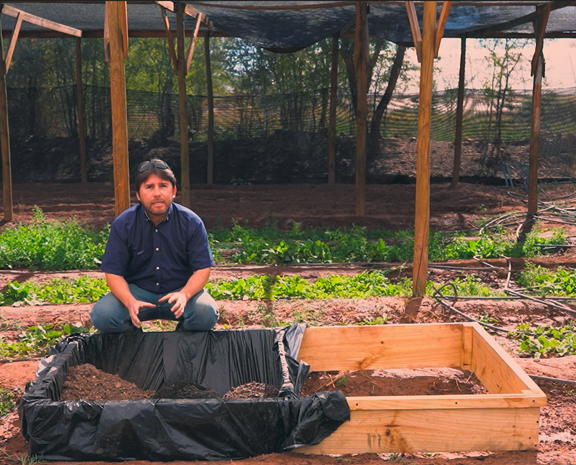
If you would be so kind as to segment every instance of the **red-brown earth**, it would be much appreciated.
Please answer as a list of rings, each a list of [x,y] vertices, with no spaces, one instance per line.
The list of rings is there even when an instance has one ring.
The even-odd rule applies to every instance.
[[[306,226],[350,227],[354,224],[376,229],[403,230],[414,226],[414,185],[366,185],[366,215],[360,218],[354,214],[354,185],[315,185],[221,186],[192,185],[192,207],[204,220],[209,229],[220,225],[228,228],[234,221],[258,227],[275,220],[280,228],[289,228],[296,222]],[[290,465],[375,464],[385,462],[438,465],[507,464],[576,464],[576,385],[537,381],[548,396],[548,406],[541,409],[539,451],[447,453],[429,454],[409,453],[401,456],[388,454],[365,454],[338,457],[324,456],[304,456],[292,453],[276,454],[229,462],[247,464],[265,463]],[[222,312],[217,328],[236,325],[242,320],[246,326],[259,326],[272,313],[277,321],[291,322],[299,318],[314,324],[320,319],[325,324],[353,324],[371,318],[386,317],[389,324],[405,321],[404,312],[408,299],[379,297],[366,299],[300,300],[284,300],[266,303],[250,301],[219,301]],[[75,217],[93,227],[101,227],[114,218],[113,185],[108,183],[84,184],[14,184],[14,217],[17,222],[30,222],[32,206],[39,205],[50,219]],[[525,209],[522,192],[509,192],[503,187],[461,184],[453,191],[447,184],[432,184],[431,189],[431,228],[444,231],[477,229],[478,220]],[[485,314],[498,320],[498,326],[511,330],[520,322],[539,324],[562,325],[571,319],[570,315],[537,302],[522,300],[501,301],[461,300],[455,305],[457,309],[477,318]],[[18,330],[32,324],[65,323],[89,325],[90,304],[0,307],[0,336],[11,341]],[[275,267],[267,266],[230,266],[214,267],[212,279],[236,277],[257,274],[298,274],[309,280],[327,274],[354,274],[374,267],[368,264],[340,265]],[[487,260],[495,269],[473,260],[443,263],[459,269],[430,268],[430,278],[437,282],[449,282],[456,277],[472,273],[496,287],[503,287],[507,276],[508,263],[505,259]],[[535,360],[519,356],[516,342],[499,335],[493,335],[529,374],[576,380],[576,356]],[[0,463],[17,463],[26,452],[26,444],[19,432],[17,415],[14,411],[0,420]],[[0,366],[0,387],[23,389],[25,382],[33,379],[37,360],[5,363]],[[424,298],[414,323],[463,321],[461,317],[449,311],[430,298]],[[81,272],[45,273],[26,270],[2,270],[0,274],[0,290],[11,280],[46,280],[58,276],[103,275],[99,272]],[[559,265],[576,267],[576,253],[570,248],[560,253],[530,261],[553,268]],[[573,189],[570,184],[546,189],[547,201],[571,194]],[[524,260],[511,260],[513,272],[523,269]],[[571,237],[576,234],[575,226],[561,225]],[[411,276],[410,263],[396,271]],[[541,229],[560,226],[553,223],[542,223]],[[574,206],[569,197],[562,205]]]

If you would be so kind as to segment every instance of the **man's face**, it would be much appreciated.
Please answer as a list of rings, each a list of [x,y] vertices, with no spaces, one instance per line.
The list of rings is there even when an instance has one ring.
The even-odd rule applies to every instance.
[[[136,194],[137,198],[142,204],[148,214],[149,218],[156,224],[164,220],[171,203],[176,194],[176,186],[173,186],[170,181],[161,178],[155,174],[151,174],[141,186]]]

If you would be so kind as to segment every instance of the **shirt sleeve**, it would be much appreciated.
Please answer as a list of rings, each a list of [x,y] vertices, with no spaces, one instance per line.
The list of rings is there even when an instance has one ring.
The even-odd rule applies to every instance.
[[[188,261],[192,270],[194,271],[211,267],[215,264],[209,245],[207,233],[203,223],[199,218],[197,223],[196,223],[188,242]]]
[[[100,268],[104,272],[122,276],[124,276],[129,262],[129,251],[127,245],[123,239],[122,239],[117,226],[113,222],[110,232]]]

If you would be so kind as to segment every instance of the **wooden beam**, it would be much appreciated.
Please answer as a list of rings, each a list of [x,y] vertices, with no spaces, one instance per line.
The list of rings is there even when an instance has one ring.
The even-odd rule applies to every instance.
[[[464,36],[461,40],[461,51],[459,77],[457,100],[455,133],[454,150],[453,175],[450,188],[455,188],[459,181],[459,176],[461,165],[462,139],[463,115],[464,94],[465,80],[466,48],[466,39]]]
[[[196,25],[193,34],[190,39],[190,43],[187,54],[186,59],[186,72],[188,72],[190,67],[193,54],[195,46],[196,39],[197,39],[201,22],[204,15],[201,13],[199,13],[196,20]]]
[[[202,14],[201,22],[203,22],[212,33],[213,31],[213,24],[206,16],[196,9],[187,4],[185,4],[184,14],[188,16],[195,18]],[[174,12],[174,2],[170,1],[157,1],[156,3],[169,11]]]
[[[207,95],[208,101],[208,128],[207,151],[207,184],[213,184],[214,172],[214,109],[213,86],[211,67],[210,40],[210,35],[209,33],[204,37],[205,51],[205,58],[206,62],[205,66],[206,70]]]
[[[327,166],[328,178],[328,184],[333,184],[336,182],[335,169],[336,137],[336,111],[338,82],[338,63],[339,41],[339,36],[334,34],[332,45],[331,77],[330,82],[329,124],[328,137],[328,162]]]
[[[9,128],[8,107],[6,81],[6,67],[4,59],[3,44],[0,39],[0,147],[2,159],[3,206],[3,214],[5,223],[13,220],[13,205],[12,188],[11,165],[10,140]],[[6,8],[5,4],[3,7]]]
[[[433,78],[433,64],[435,48],[436,7],[436,1],[426,1],[424,5],[423,25],[422,58],[418,114],[418,128],[416,174],[415,234],[414,245],[413,278],[413,295],[418,296],[425,296],[428,261],[428,245],[429,231],[430,203],[430,126]]]
[[[190,180],[189,157],[188,121],[186,86],[185,52],[184,29],[184,3],[175,3],[177,30],[177,41],[178,79],[179,107],[179,127],[181,151],[181,204],[190,208]]]
[[[365,217],[366,152],[367,126],[367,77],[368,55],[368,38],[367,23],[368,5],[363,2],[356,2],[356,52],[355,56],[358,68],[357,75],[357,100],[356,123],[356,188],[355,211],[356,216]]]
[[[76,46],[76,78],[77,100],[77,119],[78,131],[79,149],[80,165],[81,183],[88,183],[87,172],[86,147],[85,120],[84,114],[83,95],[82,72],[82,57],[81,38],[75,38]]]
[[[438,56],[441,40],[443,36],[445,27],[449,13],[452,2],[450,1],[443,1],[442,8],[438,22],[436,30],[435,55],[436,59]]]
[[[124,33],[122,12],[125,7],[125,1],[107,1],[106,5],[108,22],[110,54],[110,67],[112,122],[112,137],[115,198],[115,211],[116,217],[130,206],[130,190],[128,144],[127,112],[126,95],[125,68]]]
[[[168,44],[169,52],[175,73],[178,73],[178,63],[175,50],[173,38],[170,30],[170,26],[168,18],[166,13],[166,9],[163,6],[159,5],[163,18],[163,24]]]
[[[21,17],[23,21],[48,29],[59,32],[68,36],[81,37],[82,35],[82,30],[77,29],[44,19],[7,5],[3,6],[2,13],[16,18]]]
[[[535,30],[536,36],[536,43],[535,52],[532,60],[531,69],[531,74],[532,76],[536,73],[536,68],[538,65],[538,59],[542,53],[543,47],[543,42],[547,24],[549,17],[551,11],[552,3],[548,3],[541,12],[538,18],[535,23],[537,30]]]
[[[105,62],[110,62],[110,49],[109,18],[109,10],[106,6],[105,8],[104,27],[103,32],[103,36],[104,56]]]
[[[413,1],[405,1],[408,18],[417,55],[418,62],[421,63],[422,61],[422,39],[418,20],[415,8]]]
[[[19,13],[17,20],[12,36],[7,54],[5,60],[5,65],[6,73],[8,73],[11,61],[17,41],[23,20],[21,15]]]

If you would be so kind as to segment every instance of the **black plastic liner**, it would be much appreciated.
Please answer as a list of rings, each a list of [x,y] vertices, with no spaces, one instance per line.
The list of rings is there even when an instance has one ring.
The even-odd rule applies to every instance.
[[[309,365],[296,359],[306,325],[295,325],[290,328],[199,332],[176,332],[75,335],[64,340],[51,349],[51,354],[40,362],[35,381],[28,384],[19,406],[22,431],[29,444],[28,455],[49,460],[141,460],[164,461],[181,459],[194,460],[211,460],[234,459],[290,450],[307,445],[318,444],[351,417],[346,397],[339,391],[317,393],[311,396],[298,397],[309,371]],[[100,370],[117,375],[143,389],[156,391],[164,383],[186,382],[206,386],[222,395],[234,387],[254,381],[277,386],[281,390],[278,398],[258,399],[145,399],[125,401],[59,401],[69,367],[89,363]]]

